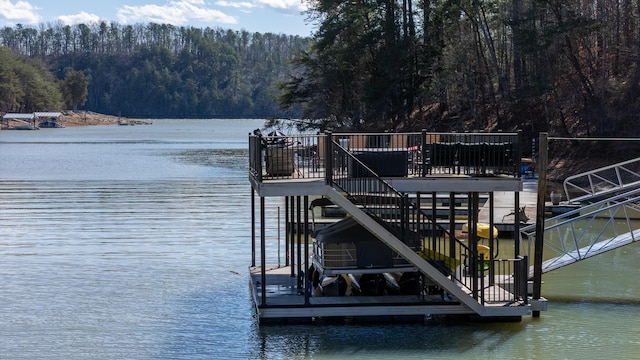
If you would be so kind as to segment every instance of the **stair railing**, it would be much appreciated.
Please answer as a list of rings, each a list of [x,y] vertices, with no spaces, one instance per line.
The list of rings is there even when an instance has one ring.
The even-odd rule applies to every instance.
[[[520,274],[517,269],[524,259],[495,260],[491,266],[488,259],[482,258],[476,249],[472,249],[455,237],[453,233],[438,225],[438,229],[449,235],[446,241],[432,241],[424,240],[415,224],[432,222],[428,214],[409,200],[408,196],[396,190],[360,161],[350,152],[335,141],[327,141],[327,154],[332,154],[327,165],[327,183],[344,194],[347,199],[377,221],[404,243],[417,251],[422,247],[421,256],[445,275],[447,275],[481,304],[488,302],[512,302],[526,299],[526,294],[521,291],[498,291],[488,292],[484,289],[496,288],[492,285],[503,285],[522,289],[522,281],[516,282],[510,279],[502,284],[496,284],[494,280],[487,278],[490,266],[498,267],[505,276],[511,278],[515,274]],[[526,275],[517,277],[526,279]]]

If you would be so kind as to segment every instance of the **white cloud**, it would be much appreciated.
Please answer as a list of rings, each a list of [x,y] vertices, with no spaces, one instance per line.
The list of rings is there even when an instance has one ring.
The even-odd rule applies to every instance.
[[[85,24],[93,23],[97,23],[101,20],[99,16],[94,14],[90,14],[83,11],[79,13],[72,15],[62,15],[57,18],[66,25],[72,25],[84,23]]]
[[[237,24],[237,19],[218,10],[208,8],[204,6],[204,0],[173,0],[164,5],[156,5],[130,6],[126,5],[118,10],[118,17],[119,21],[124,23],[149,22],[166,23],[176,25],[182,25],[193,21],[206,22],[210,22],[226,24]]]
[[[256,0],[257,3],[264,5],[268,7],[280,10],[284,10],[288,12],[294,12],[298,13],[304,11],[308,9],[306,3],[301,0]]]
[[[222,1],[217,1],[215,4],[219,6],[226,7],[228,7],[240,9],[249,9],[257,7],[257,5],[253,3],[249,2],[243,2],[245,1],[239,2],[230,1],[220,0]]]
[[[41,16],[37,12],[38,9],[26,1],[18,1],[14,4],[11,0],[0,0],[0,18],[4,18],[9,21],[15,23],[22,23],[35,24],[41,21]]]

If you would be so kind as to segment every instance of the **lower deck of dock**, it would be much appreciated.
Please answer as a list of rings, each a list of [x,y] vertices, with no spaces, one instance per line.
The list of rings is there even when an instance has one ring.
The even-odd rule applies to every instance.
[[[437,295],[393,295],[371,296],[327,296],[313,297],[305,294],[304,289],[298,287],[298,281],[296,277],[291,275],[291,266],[265,268],[264,298],[263,291],[262,267],[249,267],[250,275],[250,288],[252,297],[257,315],[261,321],[266,320],[310,319],[336,317],[364,317],[381,318],[396,317],[400,319],[411,317],[417,320],[433,315],[474,315],[473,311],[456,300],[443,294]],[[497,291],[494,289],[485,289],[485,291]],[[506,304],[494,304],[494,306],[503,306]]]

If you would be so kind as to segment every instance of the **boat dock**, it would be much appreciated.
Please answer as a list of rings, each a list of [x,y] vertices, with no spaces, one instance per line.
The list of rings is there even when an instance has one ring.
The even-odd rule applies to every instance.
[[[638,238],[636,230],[630,227],[620,234],[619,225],[610,231],[593,229],[590,236],[572,231],[575,221],[583,221],[590,226],[601,223],[592,219],[611,219],[605,224],[615,224],[622,214],[634,213],[640,200],[640,175],[625,184],[612,188],[615,182],[598,173],[595,177],[604,183],[580,197],[594,203],[556,202],[545,204],[545,212],[550,218],[544,223],[544,259],[532,250],[538,243],[535,223],[538,197],[536,180],[523,168],[520,133],[477,134],[439,133],[326,134],[286,136],[280,133],[264,136],[257,130],[249,136],[249,178],[252,188],[252,262],[250,266],[250,289],[259,321],[305,321],[323,318],[358,317],[423,319],[430,315],[466,315],[488,319],[513,321],[546,310],[547,303],[537,290],[542,282],[533,269],[549,271],[633,242]],[[285,247],[282,259],[278,245],[277,266],[266,261],[274,258],[272,245],[267,247],[265,201],[269,197],[284,198]],[[501,241],[513,239],[513,251],[498,251],[498,232]],[[574,235],[571,239],[552,234]]]
[[[0,128],[7,130],[38,130],[41,128],[63,128],[64,126],[57,121],[63,114],[59,112],[35,112],[33,113],[7,113],[3,115],[0,124]],[[9,124],[11,123],[15,124],[12,126]]]
[[[495,235],[490,235],[486,246],[479,243],[477,228],[485,211],[510,229],[520,218],[505,216],[510,212],[518,213],[523,185],[519,134],[408,133],[404,134],[324,134],[286,137],[281,134],[263,135],[258,130],[250,136],[250,180],[255,195],[251,213],[260,220],[254,223],[251,274],[251,288],[260,320],[353,316],[425,316],[429,314],[467,314],[489,318],[513,319],[530,314],[533,309],[527,295],[529,262],[516,254],[507,258],[495,258]],[[265,197],[284,197],[287,247],[284,267],[266,264],[264,201]],[[319,198],[326,206],[346,214],[345,218],[334,218],[317,228],[318,218],[310,210]],[[469,227],[468,236],[458,239],[456,233],[466,223]],[[496,198],[512,198],[504,207],[496,208]]]

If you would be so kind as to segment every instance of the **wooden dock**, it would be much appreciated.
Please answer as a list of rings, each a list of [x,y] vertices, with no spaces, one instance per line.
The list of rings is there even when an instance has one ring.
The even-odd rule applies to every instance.
[[[521,216],[520,222],[522,226],[535,223],[536,216],[537,192],[537,181],[531,180],[523,182],[523,189],[519,194],[519,208],[523,209],[526,217],[523,219],[516,208],[515,200],[515,196],[513,192],[497,191],[493,193],[493,224],[497,227],[499,231],[513,231],[515,220]],[[488,200],[480,209],[478,220],[481,223],[490,223],[490,203]]]

